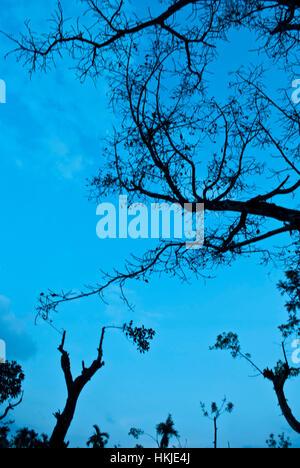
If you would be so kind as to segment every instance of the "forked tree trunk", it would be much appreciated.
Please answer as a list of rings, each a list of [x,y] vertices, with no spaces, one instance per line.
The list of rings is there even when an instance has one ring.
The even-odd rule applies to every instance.
[[[50,448],[66,448],[65,438],[72,422],[75,413],[77,402],[82,391],[86,385],[96,373],[100,369],[104,366],[104,362],[102,362],[102,348],[105,330],[103,327],[101,336],[97,359],[93,362],[89,368],[85,368],[84,361],[82,364],[82,373],[74,381],[71,372],[70,359],[68,354],[64,349],[64,345],[66,333],[64,332],[61,344],[58,349],[62,355],[61,360],[61,366],[64,373],[68,395],[65,407],[62,413],[56,413],[55,415],[57,422],[52,434],[49,444]]]

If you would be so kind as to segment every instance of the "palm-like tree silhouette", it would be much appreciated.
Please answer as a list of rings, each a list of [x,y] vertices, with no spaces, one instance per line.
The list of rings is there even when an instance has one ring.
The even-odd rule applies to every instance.
[[[170,440],[173,437],[179,437],[179,435],[177,431],[174,427],[174,423],[171,416],[170,413],[166,421],[159,424],[158,424],[156,428],[157,434],[162,436],[160,444],[160,448],[165,449],[163,448],[168,448]]]
[[[87,447],[92,446],[93,449],[98,449],[105,448],[108,442],[109,436],[109,434],[105,433],[101,433],[99,426],[95,425],[94,426],[95,432],[89,439],[87,443]]]

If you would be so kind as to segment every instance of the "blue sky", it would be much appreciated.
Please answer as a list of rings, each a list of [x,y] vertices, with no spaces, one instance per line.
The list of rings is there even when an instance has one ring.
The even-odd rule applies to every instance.
[[[280,357],[280,338],[277,327],[285,318],[282,299],[275,287],[281,273],[272,268],[263,266],[251,259],[241,261],[228,268],[217,270],[215,279],[205,282],[201,280],[183,284],[171,278],[154,278],[148,285],[135,282],[128,284],[127,293],[136,307],[136,313],[129,312],[119,298],[118,290],[112,288],[106,295],[107,305],[95,298],[63,307],[55,320],[55,326],[68,330],[67,347],[70,352],[74,374],[80,371],[82,358],[87,362],[95,357],[101,325],[120,324],[130,319],[156,329],[157,333],[149,354],[141,357],[129,342],[117,332],[109,334],[105,343],[105,366],[84,391],[68,436],[72,446],[84,445],[95,423],[111,435],[110,445],[134,446],[127,434],[132,426],[143,428],[146,432],[153,433],[155,425],[171,412],[183,441],[194,447],[211,447],[213,436],[211,424],[202,417],[199,402],[221,401],[225,394],[236,406],[231,416],[225,415],[220,425],[220,444],[226,447],[229,440],[232,447],[263,446],[268,434],[285,432],[297,446],[298,440],[281,415],[271,385],[260,378],[254,378],[252,370],[244,362],[231,360],[230,355],[208,351],[218,333],[231,330],[239,333],[245,349],[252,353],[260,367],[272,366]],[[17,359],[22,365],[26,374],[24,403],[14,412],[15,427],[30,426],[38,432],[50,433],[55,421],[51,413],[63,408],[65,391],[57,349],[60,336],[44,323],[34,324],[36,302],[40,292],[46,289],[79,289],[85,284],[92,284],[100,278],[100,269],[109,271],[114,267],[121,267],[131,252],[140,253],[149,247],[149,241],[101,240],[96,237],[96,205],[87,200],[86,178],[92,176],[101,164],[101,140],[110,132],[114,118],[108,108],[107,85],[101,78],[96,87],[89,80],[82,84],[76,80],[68,62],[59,61],[56,68],[46,75],[38,72],[30,78],[26,70],[12,56],[0,62],[0,77],[7,83],[7,104],[0,106],[1,139],[0,178],[0,197],[2,224],[0,236],[0,338],[6,340],[8,359]],[[1,29],[10,32],[20,31],[24,19],[30,18],[37,31],[48,25],[44,21],[55,2],[40,2],[36,0],[13,2],[2,0]],[[214,81],[217,95],[226,91],[227,70],[237,69],[250,54],[246,52],[253,47],[253,38],[243,35],[244,41],[234,41],[235,53],[229,43],[225,45],[215,70]],[[290,381],[286,386],[289,402],[297,415],[300,407],[296,394],[297,382]],[[288,79],[276,74],[272,86],[288,86]],[[10,47],[8,41],[1,39],[1,58]],[[64,2],[70,13],[75,2],[68,0]]]

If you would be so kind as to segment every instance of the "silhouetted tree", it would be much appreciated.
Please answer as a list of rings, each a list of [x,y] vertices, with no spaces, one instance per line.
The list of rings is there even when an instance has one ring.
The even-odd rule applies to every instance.
[[[168,448],[171,438],[174,437],[178,438],[179,436],[178,432],[177,431],[174,426],[174,422],[171,415],[169,414],[167,419],[166,422],[162,422],[157,425],[156,430],[158,435],[161,436],[160,447],[160,448],[165,449],[163,448]]]
[[[227,402],[227,398],[224,398],[222,402],[220,407],[219,408],[215,402],[211,403],[210,411],[207,410],[205,404],[201,401],[200,404],[203,414],[203,416],[213,421],[214,427],[214,440],[213,445],[215,450],[217,448],[218,440],[217,438],[218,434],[218,425],[217,427],[218,420],[224,413],[228,413],[231,414],[233,410],[234,406],[231,402]]]
[[[284,358],[284,360],[279,360],[274,368],[270,370],[269,368],[262,370],[253,362],[249,353],[242,352],[238,336],[232,332],[228,332],[218,336],[216,344],[211,349],[229,350],[233,358],[239,357],[247,360],[260,375],[272,382],[277,398],[280,407],[283,415],[290,426],[298,433],[300,433],[300,423],[294,416],[288,404],[284,391],[284,386],[288,379],[299,376],[300,372],[300,368],[295,368],[290,366],[287,359],[284,344],[282,342],[282,347]]]
[[[271,97],[264,88],[264,71],[260,68],[238,71],[230,84],[231,96],[216,100],[207,86],[211,71],[210,67],[216,56],[219,44],[233,28],[246,28],[254,31],[259,39],[258,47],[267,52],[274,63],[294,69],[293,57],[299,50],[299,19],[300,7],[298,1],[272,1],[184,0],[159,2],[166,5],[159,15],[149,14],[149,18],[137,18],[129,3],[124,1],[116,2],[84,0],[86,7],[82,16],[72,23],[66,21],[61,3],[52,22],[52,29],[40,37],[32,32],[27,22],[27,33],[14,40],[17,54],[33,71],[40,68],[47,71],[57,57],[69,52],[81,78],[88,76],[95,78],[102,72],[107,76],[111,87],[112,104],[120,119],[114,135],[104,148],[105,164],[91,181],[91,195],[96,200],[118,193],[128,194],[129,200],[170,203],[196,211],[195,204],[203,204],[206,216],[206,233],[203,249],[188,249],[184,240],[161,240],[154,249],[128,263],[125,270],[104,276],[103,282],[80,293],[49,293],[41,295],[38,314],[45,318],[63,302],[102,293],[111,283],[118,283],[122,289],[127,280],[137,278],[147,281],[151,273],[168,273],[185,279],[188,269],[197,276],[205,274],[207,268],[227,264],[237,258],[260,253],[265,262],[274,256],[271,239],[282,238],[284,246],[277,253],[279,259],[292,258],[299,242],[300,216],[294,197],[300,185],[299,152],[299,111],[285,92]],[[279,156],[275,165],[273,155]]]
[[[291,448],[291,443],[289,438],[288,437],[286,438],[284,433],[283,433],[278,436],[278,440],[276,441],[274,434],[271,434],[269,439],[266,442],[268,448],[275,449],[286,449]]]
[[[4,410],[0,410],[0,421],[4,420],[7,417],[8,413],[21,404],[23,398],[22,387],[22,383],[24,379],[24,375],[22,369],[15,361],[11,362],[0,363],[0,405],[2,405],[6,408]]]
[[[164,33],[170,43],[174,42],[184,49],[188,66],[192,67],[191,56],[194,51],[193,46],[203,45],[213,47],[217,39],[224,38],[229,29],[243,27],[253,29],[263,41],[263,46],[269,53],[272,58],[288,56],[291,48],[299,45],[300,16],[300,4],[299,0],[191,0],[164,0],[160,2],[163,6],[160,14],[153,15],[148,9],[148,18],[138,18],[134,9],[124,0],[114,2],[94,0],[81,0],[85,5],[81,16],[72,24],[67,24],[60,1],[53,19],[51,30],[40,38],[31,31],[29,21],[26,25],[28,33],[17,38],[9,36],[16,44],[15,51],[33,71],[37,69],[48,69],[55,59],[56,55],[66,52],[78,61],[78,69],[82,79],[88,75],[94,78],[103,72],[103,64],[106,52],[115,51],[131,40],[138,47],[147,33],[160,35]],[[189,16],[189,25],[175,19],[178,13]]]
[[[129,432],[129,435],[138,440],[140,436],[144,435],[146,433],[142,430],[137,428],[131,428]]]
[[[26,449],[34,449],[49,448],[49,441],[47,435],[42,434],[40,438],[36,432],[27,428],[19,429],[16,434],[12,439],[10,443],[11,448]]]
[[[290,426],[298,433],[300,433],[300,421],[295,418],[288,404],[284,391],[284,387],[288,379],[299,376],[300,372],[300,368],[290,367],[285,350],[285,344],[283,340],[282,344],[283,360],[278,361],[274,369],[261,369],[251,360],[251,355],[242,351],[238,335],[230,332],[218,336],[216,343],[211,349],[220,350],[228,350],[231,354],[233,358],[239,357],[244,359],[252,365],[258,373],[266,379],[272,382],[277,399],[283,415]],[[298,270],[289,270],[286,274],[286,280],[279,282],[278,287],[282,294],[287,294],[289,298],[286,304],[289,318],[287,323],[280,326],[279,329],[281,332],[284,340],[293,333],[300,335],[300,323],[298,315],[300,308],[300,279]]]
[[[109,434],[104,432],[104,433],[101,432],[99,426],[95,425],[94,426],[93,425],[95,432],[89,439],[87,443],[88,447],[92,446],[93,449],[100,449],[105,448],[108,442],[109,436]]]
[[[8,435],[10,431],[9,427],[6,425],[2,425],[4,426],[0,426],[0,448],[5,448],[3,449],[9,448],[9,442]]]
[[[286,338],[294,333],[300,336],[300,322],[299,318],[298,313],[300,309],[300,280],[299,265],[297,265],[297,269],[287,271],[285,275],[286,277],[285,281],[280,281],[278,285],[279,289],[283,295],[288,295],[288,300],[286,303],[286,307],[288,314],[288,319],[287,323],[283,324],[279,328],[284,338]],[[298,264],[300,259],[300,255],[299,254]]]
[[[142,436],[145,435],[150,438],[155,442],[158,447],[163,449],[169,447],[169,444],[172,437],[176,437],[179,441],[179,435],[176,429],[175,429],[173,420],[171,415],[169,413],[167,420],[164,422],[159,423],[156,427],[156,438],[140,429],[136,428],[131,428],[128,434],[137,440]],[[159,440],[159,436],[162,438]]]
[[[154,330],[143,327],[133,327],[133,321],[128,324],[125,324],[121,327],[110,326],[102,328],[97,356],[90,367],[86,367],[84,361],[82,363],[82,371],[80,375],[74,379],[71,370],[71,365],[69,355],[64,348],[66,335],[66,332],[63,333],[62,341],[58,349],[61,354],[61,367],[64,374],[67,391],[67,399],[65,407],[62,413],[59,410],[55,415],[57,422],[50,439],[50,448],[66,448],[65,438],[73,419],[79,397],[81,393],[87,384],[104,365],[103,356],[103,345],[105,332],[110,329],[116,329],[120,330],[131,340],[136,344],[139,352],[143,354],[150,349],[150,342],[153,338],[155,334]]]
[[[0,448],[13,448],[32,449],[49,448],[49,441],[47,435],[43,434],[40,436],[34,431],[27,428],[20,429],[13,435],[9,438],[10,431],[9,426],[5,425],[0,427]]]
[[[283,58],[287,59],[291,48],[299,46],[300,34],[300,0],[269,0],[265,1],[255,0],[228,0],[225,9],[224,20],[228,22],[228,26],[234,25],[237,27],[248,27],[256,32],[263,43],[263,47],[271,58]]]

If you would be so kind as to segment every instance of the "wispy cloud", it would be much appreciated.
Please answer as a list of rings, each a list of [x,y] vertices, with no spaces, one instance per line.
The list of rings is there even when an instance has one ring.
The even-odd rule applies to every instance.
[[[18,319],[11,309],[11,304],[9,299],[3,296],[0,296],[0,339],[3,339],[6,343],[7,358],[10,360],[19,360],[23,361],[27,360],[36,354],[36,346],[27,330],[25,325],[22,320]]]

